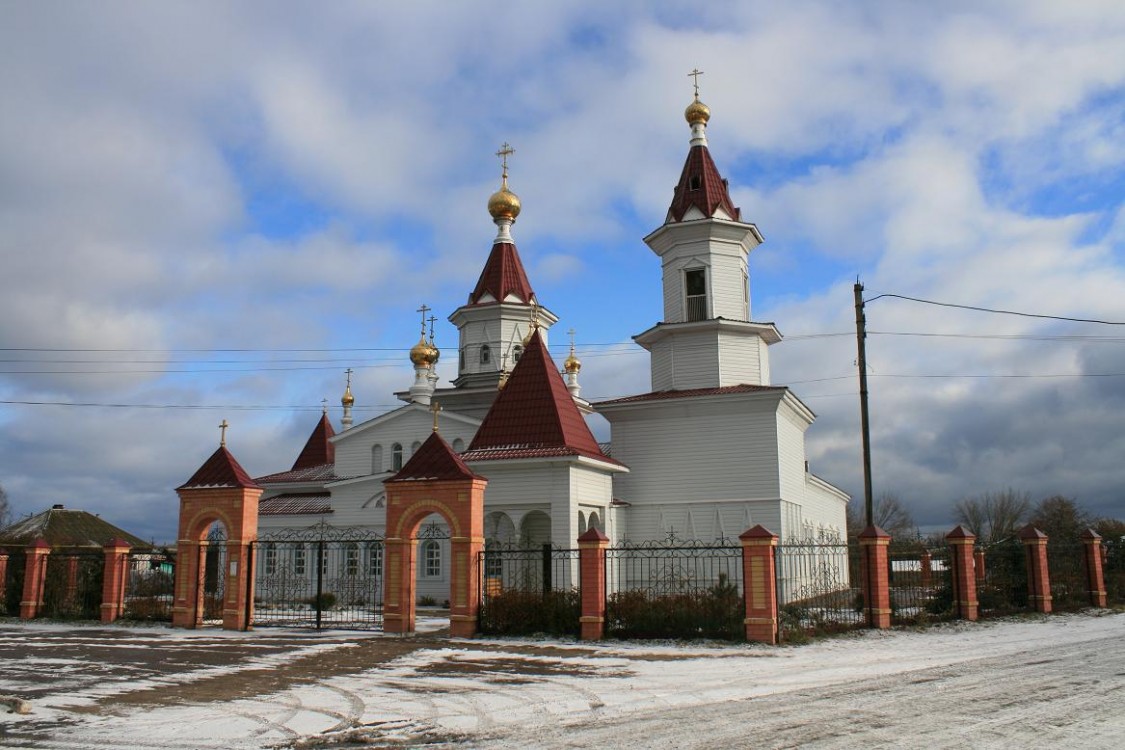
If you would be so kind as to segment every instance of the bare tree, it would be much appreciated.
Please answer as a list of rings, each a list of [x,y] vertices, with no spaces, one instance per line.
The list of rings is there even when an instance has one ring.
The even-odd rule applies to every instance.
[[[2,485],[0,485],[0,529],[4,528],[10,523],[11,517],[11,510],[8,496]]]
[[[1014,536],[1025,523],[1031,511],[1031,502],[1027,493],[1009,489],[1002,491],[985,493],[977,497],[968,497],[957,502],[955,506],[955,519],[984,542],[995,542]]]
[[[1041,500],[1033,510],[1029,522],[1048,535],[1050,541],[1077,543],[1081,534],[1095,524],[1095,518],[1074,500],[1057,495]]]
[[[873,500],[872,511],[874,524],[890,534],[893,539],[901,540],[918,538],[918,529],[911,514],[896,493],[884,492]],[[850,503],[847,508],[847,523],[849,537],[855,537],[866,527],[865,510],[860,503]]]

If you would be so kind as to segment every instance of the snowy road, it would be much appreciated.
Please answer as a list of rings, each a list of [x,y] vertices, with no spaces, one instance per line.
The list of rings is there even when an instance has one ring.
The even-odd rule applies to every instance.
[[[717,647],[430,639],[414,641],[348,634],[219,633],[120,629],[109,639],[95,631],[0,627],[0,692],[31,697],[35,711],[27,717],[0,713],[0,748],[162,748],[367,747],[580,748],[909,747],[960,748],[1057,747],[1063,743],[1091,748],[1125,748],[1125,614],[1086,614],[943,626],[916,632],[868,632],[787,649],[742,645]],[[99,654],[124,653],[116,665],[98,665]],[[42,680],[30,678],[36,670],[48,672]],[[144,663],[150,650],[160,657]]]

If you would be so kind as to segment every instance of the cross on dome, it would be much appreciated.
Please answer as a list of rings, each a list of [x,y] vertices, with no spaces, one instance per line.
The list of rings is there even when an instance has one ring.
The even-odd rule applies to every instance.
[[[229,426],[228,422],[224,418],[219,426],[221,433],[221,437],[220,446],[225,448],[226,444],[226,431]]]
[[[695,99],[698,100],[699,98],[699,84],[698,77],[705,73],[695,68],[687,75],[693,78],[694,91]]]

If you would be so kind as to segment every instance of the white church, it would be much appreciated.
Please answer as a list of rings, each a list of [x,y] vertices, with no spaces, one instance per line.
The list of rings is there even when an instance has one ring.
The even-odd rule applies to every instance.
[[[684,114],[691,129],[690,148],[663,225],[643,239],[662,263],[664,320],[633,337],[650,355],[651,391],[593,404],[581,399],[575,347],[559,369],[547,351],[548,330],[559,320],[535,295],[511,234],[521,203],[509,187],[505,147],[502,185],[487,204],[497,231],[476,286],[448,318],[459,329],[457,376],[448,387],[437,387],[436,365],[440,354],[425,329],[425,307],[419,342],[409,351],[415,374],[410,390],[396,394],[405,405],[355,425],[350,377],[343,398],[342,430],[337,433],[325,413],[291,469],[255,479],[264,488],[259,513],[259,536],[324,524],[334,527],[364,527],[379,535],[385,529],[384,480],[396,474],[432,431],[440,409],[440,433],[475,473],[487,477],[485,531],[488,543],[574,547],[578,536],[593,525],[606,533],[613,543],[669,539],[704,541],[730,540],[759,523],[788,540],[843,540],[847,494],[809,472],[804,437],[815,416],[789,388],[770,384],[769,346],[782,340],[775,324],[751,321],[748,256],[764,240],[755,224],[744,222],[708,150],[706,127],[711,113],[697,95]],[[422,542],[418,558],[419,592],[446,590],[448,543],[440,533]],[[611,442],[598,444],[584,418],[595,411],[610,422]]]

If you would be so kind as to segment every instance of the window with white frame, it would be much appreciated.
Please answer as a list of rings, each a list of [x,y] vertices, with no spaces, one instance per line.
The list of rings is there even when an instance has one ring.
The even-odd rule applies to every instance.
[[[293,554],[293,571],[295,575],[305,575],[307,570],[307,553],[305,544],[298,544],[294,547]]]
[[[429,578],[433,578],[440,577],[442,570],[442,553],[440,543],[436,540],[427,540],[422,545],[422,554],[424,575]]]
[[[344,571],[346,576],[356,576],[359,572],[359,562],[360,558],[358,545],[354,543],[348,543],[345,548],[345,567]]]
[[[707,292],[706,269],[702,268],[684,270],[685,306],[685,316],[687,321],[699,321],[707,319],[708,314],[707,305]]]
[[[383,564],[383,545],[378,542],[374,542],[369,545],[368,554],[369,574],[374,577],[381,577]]]
[[[275,575],[277,571],[277,549],[275,544],[271,542],[264,545],[264,567],[266,575]]]

